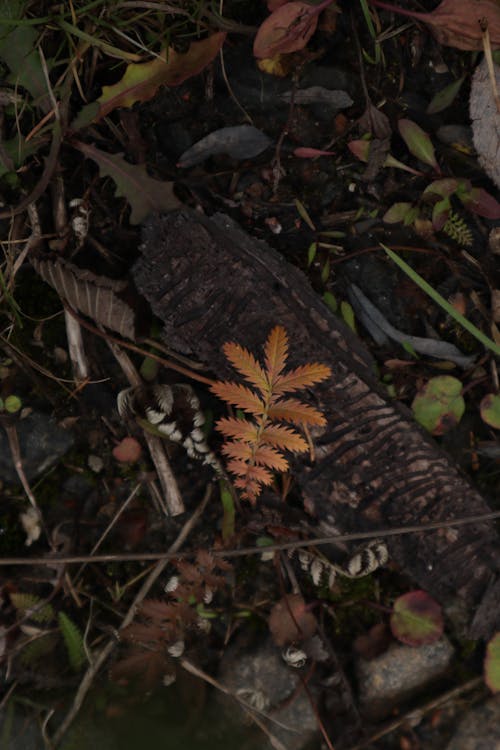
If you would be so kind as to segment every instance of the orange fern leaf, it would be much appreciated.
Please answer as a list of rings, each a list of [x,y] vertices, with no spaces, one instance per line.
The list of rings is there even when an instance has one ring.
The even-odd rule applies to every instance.
[[[254,456],[254,448],[248,442],[236,441],[231,441],[223,444],[221,449],[224,454],[234,459],[238,459],[249,462]]]
[[[235,343],[224,344],[224,352],[231,363],[260,394],[260,396],[249,387],[228,381],[218,381],[211,386],[211,391],[228,403],[241,409],[252,415],[252,419],[238,418],[222,418],[217,423],[217,428],[227,439],[221,450],[229,459],[227,466],[229,472],[236,476],[234,484],[240,490],[243,497],[255,502],[263,487],[272,483],[272,471],[285,472],[288,468],[288,462],[282,451],[305,452],[309,446],[302,436],[290,427],[273,422],[286,421],[296,425],[324,425],[326,421],[322,414],[315,408],[294,398],[284,399],[283,395],[312,385],[325,379],[331,374],[330,367],[317,363],[306,364],[288,372],[284,372],[288,354],[288,337],[283,327],[277,325],[269,334],[264,347],[265,367],[246,349]]]
[[[264,348],[265,359],[268,379],[272,387],[276,379],[284,368],[288,354],[288,338],[285,329],[281,326],[277,326],[270,332]]]
[[[275,380],[273,384],[273,395],[280,395],[284,393],[291,392],[305,388],[326,379],[331,376],[331,367],[318,363],[304,365],[293,370],[279,375]]]
[[[254,356],[246,349],[235,343],[228,342],[222,347],[225,355],[230,362],[244,377],[264,394],[269,391],[269,382],[266,373]]]
[[[287,421],[299,425],[313,425],[322,426],[326,424],[326,419],[317,409],[296,399],[283,399],[270,406],[267,413],[270,419]]]
[[[263,466],[280,472],[284,472],[288,470],[288,462],[282,454],[274,448],[261,444],[256,449],[253,457],[254,461],[257,466]]]
[[[282,425],[268,424],[263,430],[261,434],[262,442],[286,450],[293,452],[305,452],[309,449],[306,441],[293,429]]]
[[[226,381],[217,381],[209,387],[213,393],[223,400],[237,407],[256,415],[261,415],[265,409],[265,405],[257,395],[250,389],[242,385]]]
[[[254,423],[242,418],[221,418],[216,423],[216,429],[227,437],[253,443],[257,441],[258,437],[258,426]]]

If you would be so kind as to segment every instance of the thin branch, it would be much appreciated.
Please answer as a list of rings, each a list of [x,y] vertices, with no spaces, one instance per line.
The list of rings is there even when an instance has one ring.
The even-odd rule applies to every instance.
[[[336,543],[394,537],[409,534],[430,532],[445,528],[469,525],[500,518],[500,511],[495,511],[488,513],[419,525],[406,526],[389,529],[375,529],[371,531],[349,533],[271,545],[265,547],[259,546],[247,547],[231,550],[209,549],[210,554],[215,557],[233,558],[256,554],[261,555],[266,552],[306,548],[314,546],[321,546]],[[99,563],[162,560],[168,560],[174,557],[181,559],[192,558],[197,554],[192,551],[175,555],[170,552],[114,554],[107,554],[93,556],[85,555],[42,557],[8,557],[0,558],[0,565],[24,566],[31,565],[53,565],[58,563],[71,564],[86,562]]]

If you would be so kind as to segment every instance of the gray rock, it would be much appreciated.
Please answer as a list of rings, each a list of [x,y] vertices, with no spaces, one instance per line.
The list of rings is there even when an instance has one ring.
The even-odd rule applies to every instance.
[[[451,644],[445,637],[433,644],[416,648],[397,644],[391,645],[387,651],[371,661],[359,660],[356,665],[360,696],[360,709],[368,719],[379,720],[390,714],[393,709],[423,691],[428,684],[444,676],[449,667],[454,652]]]
[[[288,730],[272,722],[266,722],[270,732],[280,740],[288,750],[299,750],[307,745],[317,735],[318,729],[316,718],[311,706],[311,702],[302,687],[298,672],[285,664],[278,647],[269,640],[252,650],[236,644],[227,650],[223,658],[219,675],[220,682],[231,692],[262,711],[271,714],[274,720],[286,726]],[[235,709],[236,703],[231,699],[224,699],[230,720],[248,724],[246,713]],[[269,747],[262,738],[259,748]]]
[[[60,459],[73,445],[74,439],[71,433],[59,427],[54,418],[42,413],[32,412],[27,417],[16,422],[16,429],[18,437],[23,468],[28,482],[45,472],[57,463]],[[17,483],[19,479],[12,460],[10,448],[5,430],[0,427],[0,477],[4,483]]]
[[[484,703],[470,710],[458,725],[455,735],[447,746],[445,750],[500,750],[500,694]]]

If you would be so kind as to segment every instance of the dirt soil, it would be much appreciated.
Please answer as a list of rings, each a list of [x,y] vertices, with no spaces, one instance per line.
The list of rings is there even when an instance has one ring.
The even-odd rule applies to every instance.
[[[316,296],[359,337],[360,352],[385,398],[411,408],[418,395],[433,412],[427,429],[494,511],[500,495],[498,433],[484,401],[498,393],[497,357],[406,275],[382,248],[388,246],[499,349],[498,189],[485,174],[474,148],[468,104],[472,77],[482,53],[440,44],[427,25],[360,2],[341,2],[324,10],[308,43],[273,62],[284,66],[284,76],[264,72],[253,51],[255,34],[270,12],[264,3],[235,2],[222,9],[185,3],[96,3],[96,11],[79,2],[69,15],[45,2],[28,2],[15,24],[1,24],[0,59],[4,72],[0,182],[3,259],[0,280],[1,479],[0,548],[0,667],[5,686],[2,707],[27,700],[41,723],[54,707],[46,735],[59,744],[75,717],[90,685],[92,721],[111,722],[169,689],[189,725],[210,722],[204,678],[217,675],[230,646],[243,643],[249,652],[271,634],[275,648],[319,638],[300,673],[317,715],[318,738],[336,748],[444,748],[463,709],[487,694],[481,678],[485,643],[470,641],[460,600],[436,602],[447,607],[443,626],[456,654],[446,672],[377,723],[360,714],[356,662],[383,652],[397,641],[389,623],[394,600],[418,587],[407,567],[390,560],[364,577],[343,576],[359,542],[332,546],[301,562],[285,554],[231,556],[231,550],[302,541],[318,523],[296,474],[281,471],[252,503],[220,475],[224,437],[213,425],[231,412],[206,384],[228,375],[199,352],[160,351],[163,366],[149,356],[161,338],[162,325],[131,283],[148,214],[187,207],[203,216],[226,214],[252,239],[263,240],[306,276]],[[206,64],[187,63],[189,72],[178,86],[153,78],[118,107],[105,101],[81,127],[74,118],[122,78],[128,65],[155,62],[165,42],[177,54],[223,30],[227,35]],[[85,360],[78,374],[66,333],[74,318],[61,303],[78,308]],[[458,389],[442,408],[424,398],[438,376],[452,376]],[[141,382],[155,402],[138,401],[120,416],[116,403],[118,393]],[[152,426],[151,409],[176,423],[183,439],[168,440]],[[308,365],[292,330],[287,330],[292,366]],[[195,664],[204,673],[196,688],[185,679],[186,664]],[[425,189],[446,178],[455,188],[445,195]],[[194,448],[178,444],[198,426],[203,431]],[[11,56],[13,28],[26,57]],[[170,413],[158,394],[174,394],[176,412]],[[342,695],[342,722],[327,710]],[[403,5],[431,12],[434,0]],[[289,593],[300,597],[298,610],[290,613]],[[312,427],[311,461],[320,444]],[[223,340],[239,342],[236,324]],[[278,321],[269,318],[260,346]],[[316,404],[313,382],[303,398]],[[424,707],[420,722],[405,713]],[[169,550],[188,557],[160,559]],[[178,689],[163,687],[178,674]],[[210,142],[187,151],[212,133]],[[98,296],[86,309],[84,296]]]

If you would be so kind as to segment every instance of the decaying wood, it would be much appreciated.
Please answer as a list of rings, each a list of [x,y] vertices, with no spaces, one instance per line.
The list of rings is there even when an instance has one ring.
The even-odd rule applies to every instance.
[[[331,313],[313,291],[304,275],[269,247],[250,238],[224,215],[209,220],[185,210],[149,220],[144,228],[142,256],[133,269],[135,282],[165,326],[163,335],[168,345],[184,354],[202,359],[221,377],[232,377],[220,347],[231,339],[257,354],[272,326],[282,325],[290,335],[290,365],[319,361],[332,367],[332,379],[314,388],[311,398],[323,410],[329,425],[315,435],[317,453],[315,465],[297,464],[295,474],[309,511],[320,522],[321,532],[364,530],[443,520],[488,512],[488,505],[452,462],[416,424],[406,408],[389,400],[377,382],[371,357],[351,331]],[[484,600],[474,619],[472,635],[484,637],[500,626],[499,590],[500,548],[493,523],[481,523],[390,540],[391,557],[421,586],[441,600],[458,593],[472,612]]]

